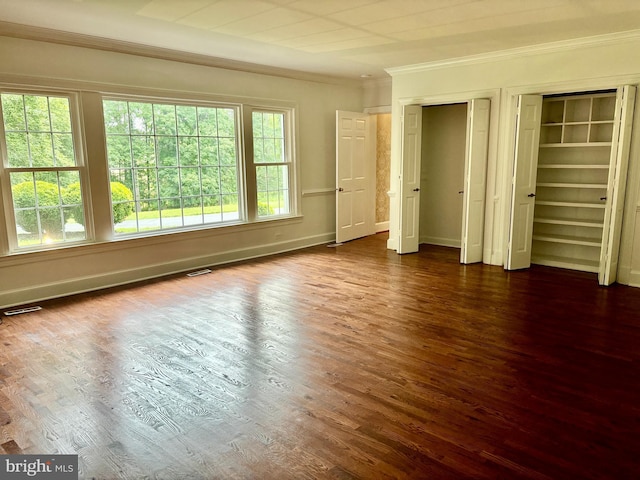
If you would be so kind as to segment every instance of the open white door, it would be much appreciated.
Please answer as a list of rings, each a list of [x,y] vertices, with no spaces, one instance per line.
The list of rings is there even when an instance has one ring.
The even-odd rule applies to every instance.
[[[372,129],[372,117],[366,114],[353,112],[336,111],[336,242],[340,243],[370,235],[375,233],[375,140]]]
[[[633,113],[636,93],[635,87],[626,86],[619,89],[617,94],[615,119],[609,173],[602,245],[598,280],[601,285],[609,285],[616,281],[621,231],[629,154]]]
[[[483,256],[484,220],[486,189],[486,177],[490,114],[490,99],[473,99],[468,103],[467,126],[467,137],[463,202],[461,253],[460,261],[464,264],[482,262]]]
[[[400,233],[397,252],[401,254],[417,252],[419,248],[420,180],[421,160],[422,106],[408,105],[403,108],[402,129],[402,164],[400,194]]]
[[[534,213],[538,155],[540,133],[542,102],[542,96],[536,95],[520,95],[518,101],[518,110],[516,127],[515,163],[512,189],[511,216],[506,268],[510,270],[530,267],[531,261],[532,236]]]

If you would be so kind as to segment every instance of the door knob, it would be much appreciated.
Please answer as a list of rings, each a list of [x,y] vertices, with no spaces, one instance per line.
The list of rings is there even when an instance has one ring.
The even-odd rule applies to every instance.
[[[420,191],[420,188],[414,188],[413,191],[416,192]]]
[[[531,193],[527,195],[529,196],[527,197],[535,197],[536,196],[535,193]]]
[[[341,187],[340,187],[335,190],[339,192],[341,192],[345,190]]]

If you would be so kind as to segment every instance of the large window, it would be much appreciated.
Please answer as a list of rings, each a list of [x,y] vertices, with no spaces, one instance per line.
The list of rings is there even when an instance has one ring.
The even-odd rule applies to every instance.
[[[253,149],[253,161],[256,177],[256,184],[259,218],[289,214],[291,210],[290,188],[291,160],[290,149],[287,134],[287,126],[288,120],[286,112],[262,111],[253,110],[252,115]]]
[[[11,195],[5,194],[5,201],[13,207],[9,217],[9,242],[12,247],[21,249],[85,240],[85,218],[81,182],[83,172],[74,137],[72,97],[67,96],[2,92],[1,96],[2,128],[2,188]]]
[[[293,110],[290,106],[248,105],[202,100],[173,100],[112,94],[105,95],[58,90],[19,91],[9,86],[0,88],[0,220],[7,224],[0,227],[0,255],[94,241],[104,242],[118,237],[152,235],[161,232],[233,225],[289,217],[296,214],[295,165],[293,150]],[[104,124],[104,137],[95,128]]]
[[[125,101],[108,99],[103,102],[115,232],[119,234],[157,230],[240,220],[242,209],[239,184],[239,164],[236,108]]]

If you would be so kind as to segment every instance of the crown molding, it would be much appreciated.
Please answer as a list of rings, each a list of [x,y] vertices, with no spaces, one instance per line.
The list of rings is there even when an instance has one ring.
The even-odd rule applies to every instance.
[[[78,47],[176,62],[270,76],[320,83],[362,87],[364,82],[360,79],[354,79],[313,73],[296,70],[257,64],[229,59],[130,42],[84,34],[68,32],[42,27],[33,26],[4,21],[0,21],[0,36],[21,39],[45,42],[68,46]]]
[[[405,74],[415,73],[456,66],[471,65],[536,55],[547,53],[564,52],[572,49],[613,44],[629,40],[640,40],[640,30],[626,31],[548,43],[497,51],[474,55],[452,58],[438,61],[388,68],[384,70],[392,77]]]

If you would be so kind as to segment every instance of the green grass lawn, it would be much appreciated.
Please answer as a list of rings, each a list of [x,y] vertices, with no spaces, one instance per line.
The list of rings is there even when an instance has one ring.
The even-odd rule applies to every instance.
[[[161,210],[163,218],[174,217],[181,217],[184,213],[184,216],[194,216],[201,215],[202,211],[200,207],[189,207],[191,208],[179,209],[181,208]],[[138,212],[138,219],[152,219],[159,218],[160,215],[160,211],[155,210],[153,211],[146,211]],[[223,213],[238,212],[238,204],[230,204],[228,205],[223,205],[222,208]],[[213,214],[220,213],[220,206],[209,206],[204,208],[204,214]],[[127,220],[136,220],[136,213],[134,212],[124,219]]]

